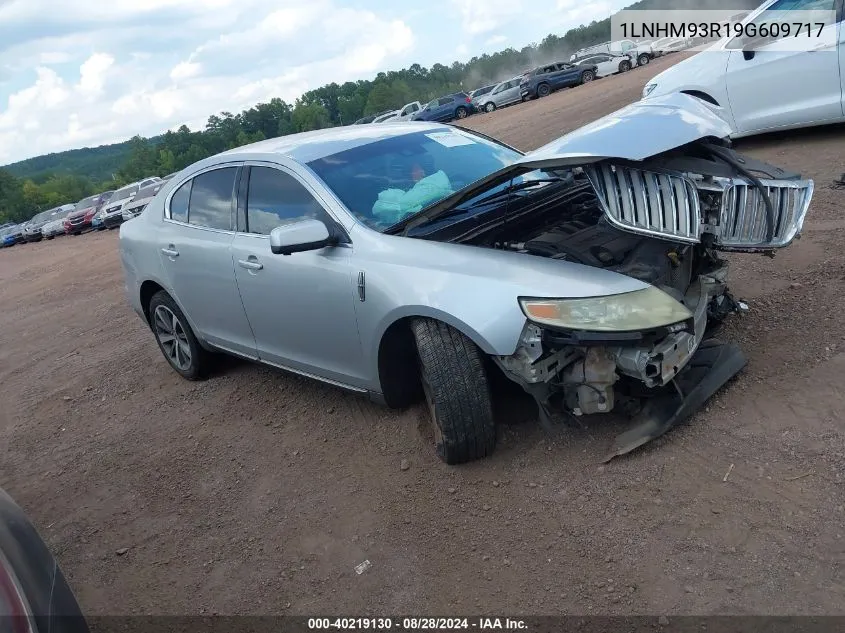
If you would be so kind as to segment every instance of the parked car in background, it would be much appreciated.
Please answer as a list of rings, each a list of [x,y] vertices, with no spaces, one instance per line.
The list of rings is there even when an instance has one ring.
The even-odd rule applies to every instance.
[[[92,222],[94,217],[100,210],[102,206],[111,196],[113,192],[109,191],[90,196],[78,202],[74,211],[68,214],[63,223],[65,233],[69,235],[78,235],[92,229]]]
[[[657,40],[650,44],[656,55],[666,54],[685,50],[693,45],[692,38],[680,38],[668,37]]]
[[[54,239],[56,236],[65,234],[64,225],[64,219],[72,212],[76,209],[76,205],[64,205],[57,209],[50,221],[44,224],[42,228],[42,234],[45,239],[50,240]]]
[[[372,122],[375,124],[384,122],[389,120],[397,116],[401,112],[398,110],[393,110],[381,115],[374,118]]]
[[[650,44],[646,42],[639,43],[632,40],[625,40],[609,41],[599,44],[581,49],[577,51],[571,56],[570,61],[574,61],[587,56],[600,53],[623,54],[629,55],[634,62],[635,60],[637,66],[643,66],[648,64],[656,55]]]
[[[49,222],[55,219],[57,215],[62,211],[72,210],[76,205],[65,205],[61,207],[52,208],[35,215],[30,221],[25,224],[24,229],[24,237],[27,242],[37,242],[44,238],[43,227]]]
[[[398,113],[388,120],[390,122],[411,120],[415,113],[423,109],[423,105],[418,101],[414,101],[403,106],[398,112]]]
[[[3,247],[13,246],[24,241],[24,229],[22,224],[13,225],[13,226],[6,230],[3,239]]]
[[[600,78],[617,73],[623,73],[631,70],[633,65],[630,56],[607,53],[599,53],[574,61],[575,65],[583,67],[595,67],[596,78]]]
[[[479,111],[488,112],[516,103],[521,102],[520,85],[522,77],[517,76],[497,84],[491,91],[477,99],[477,107]]]
[[[120,225],[123,220],[122,213],[125,206],[133,200],[140,188],[140,183],[132,183],[121,188],[115,191],[99,213],[103,228],[113,229]]]
[[[541,66],[530,71],[522,76],[520,84],[520,96],[522,100],[530,99],[547,96],[556,90],[591,82],[596,76],[597,68],[593,66],[583,66],[562,62]]]
[[[481,111],[479,100],[483,97],[491,92],[499,83],[494,83],[479,88],[474,90],[469,93],[469,95],[476,110]]]
[[[0,589],[0,616],[3,625],[0,630],[12,633],[89,633],[89,628],[76,599],[54,556],[43,539],[27,516],[5,491],[0,488]]]
[[[360,118],[353,123],[353,125],[357,125],[373,123],[375,119],[382,116],[394,112],[390,110],[385,110],[380,112]]]
[[[357,130],[329,129],[291,135],[233,149],[190,166],[161,189],[144,214],[120,227],[120,252],[128,298],[174,371],[188,379],[200,379],[209,369],[210,351],[223,351],[328,382],[401,408],[425,398],[438,454],[448,464],[490,456],[497,441],[490,382],[492,371],[522,386],[536,401],[543,423],[631,408],[641,413],[613,447],[610,456],[628,453],[689,417],[747,364],[740,348],[708,337],[707,330],[745,308],[729,293],[727,251],[768,253],[788,245],[801,232],[813,194],[813,180],[735,153],[730,147],[727,124],[693,96],[674,94],[647,103],[637,102],[525,154],[494,140],[451,125],[396,124]]]
[[[427,104],[423,109],[414,114],[412,120],[446,122],[457,119],[459,120],[463,119],[477,111],[469,95],[465,92],[458,92],[434,99]]]
[[[845,122],[845,76],[842,72],[845,59],[845,28],[841,12],[837,16],[838,22],[814,26],[812,33],[812,50],[799,50],[804,46],[795,46],[795,36],[754,41],[739,37],[727,38],[712,45],[704,52],[683,60],[657,75],[643,87],[643,98],[661,97],[680,92],[692,95],[728,122],[735,138],[773,131]],[[769,0],[748,15],[743,21],[746,26],[777,22],[784,10],[834,9],[834,2],[807,2],[788,0]],[[794,89],[783,90],[799,77]]]
[[[155,196],[165,183],[163,181],[151,184],[139,190],[133,199],[124,206],[122,213],[122,217],[124,222],[140,215],[149,203]]]
[[[16,245],[17,241],[15,235],[19,225],[11,224],[6,224],[0,231],[0,246],[4,247]]]

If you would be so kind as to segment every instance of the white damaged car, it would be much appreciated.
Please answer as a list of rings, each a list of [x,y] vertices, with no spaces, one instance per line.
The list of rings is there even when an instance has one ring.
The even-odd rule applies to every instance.
[[[747,363],[737,346],[713,338],[714,327],[745,306],[728,291],[728,266],[722,252],[773,253],[800,234],[813,193],[813,181],[732,151],[727,124],[694,97],[676,94],[630,105],[527,154],[482,135],[451,126],[419,122],[336,128],[277,138],[233,149],[190,166],[166,183],[143,214],[120,227],[120,248],[129,302],[147,325],[170,367],[188,380],[205,376],[214,352],[232,354],[307,376],[404,408],[422,397],[428,404],[438,455],[451,464],[487,457],[497,444],[489,377],[499,371],[535,398],[542,423],[621,410],[633,416],[631,429],[616,440],[607,457],[628,452],[688,417]]]

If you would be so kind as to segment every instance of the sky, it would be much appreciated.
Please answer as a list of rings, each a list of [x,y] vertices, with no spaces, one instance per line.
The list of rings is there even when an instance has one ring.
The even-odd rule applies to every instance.
[[[475,55],[538,42],[549,33],[563,35],[569,28],[604,18],[631,2],[624,0],[310,0],[301,3],[286,0],[0,0],[0,165],[51,152],[121,142],[135,135],[153,136],[183,125],[202,130],[209,115],[225,111],[236,113],[277,96],[291,103],[302,93],[329,83],[372,78],[380,71],[468,59]]]

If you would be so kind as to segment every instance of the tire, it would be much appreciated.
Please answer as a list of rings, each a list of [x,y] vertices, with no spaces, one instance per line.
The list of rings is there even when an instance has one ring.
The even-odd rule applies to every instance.
[[[581,83],[583,84],[588,83],[593,81],[595,77],[595,75],[592,71],[588,70],[583,73],[581,77]]]
[[[172,298],[164,291],[159,291],[150,299],[149,310],[150,325],[160,350],[172,368],[183,377],[189,380],[199,380],[206,377],[210,364],[210,354],[200,346],[184,314]]]
[[[491,455],[496,445],[496,431],[489,384],[481,352],[476,345],[460,332],[442,322],[420,318],[413,321],[411,327],[416,341],[420,362],[420,374],[434,432],[437,456],[446,463],[452,465],[480,459]]]
[[[484,109],[485,112],[490,113],[496,110],[496,104],[493,102],[489,102],[485,104]]]
[[[619,65],[619,72],[622,73],[630,71],[632,67],[630,61],[624,60],[626,61],[622,61]]]
[[[638,56],[637,61],[638,65],[641,66],[647,65],[650,62],[650,58],[648,54],[643,53]]]
[[[456,109],[455,114],[455,118],[459,120],[466,118],[468,115],[468,111],[465,107],[461,106]]]
[[[546,97],[551,93],[551,89],[549,85],[550,84],[542,83],[537,86],[537,97]]]
[[[46,237],[47,240],[51,240],[54,239],[54,236],[50,236]]]

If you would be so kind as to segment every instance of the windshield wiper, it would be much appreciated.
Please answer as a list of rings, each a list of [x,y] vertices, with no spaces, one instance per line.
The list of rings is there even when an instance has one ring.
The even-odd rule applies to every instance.
[[[558,177],[548,177],[522,181],[511,185],[504,189],[474,202],[462,208],[470,209],[487,204],[492,201],[497,200],[510,195],[511,193],[529,188],[538,184],[564,181],[566,178]]]

